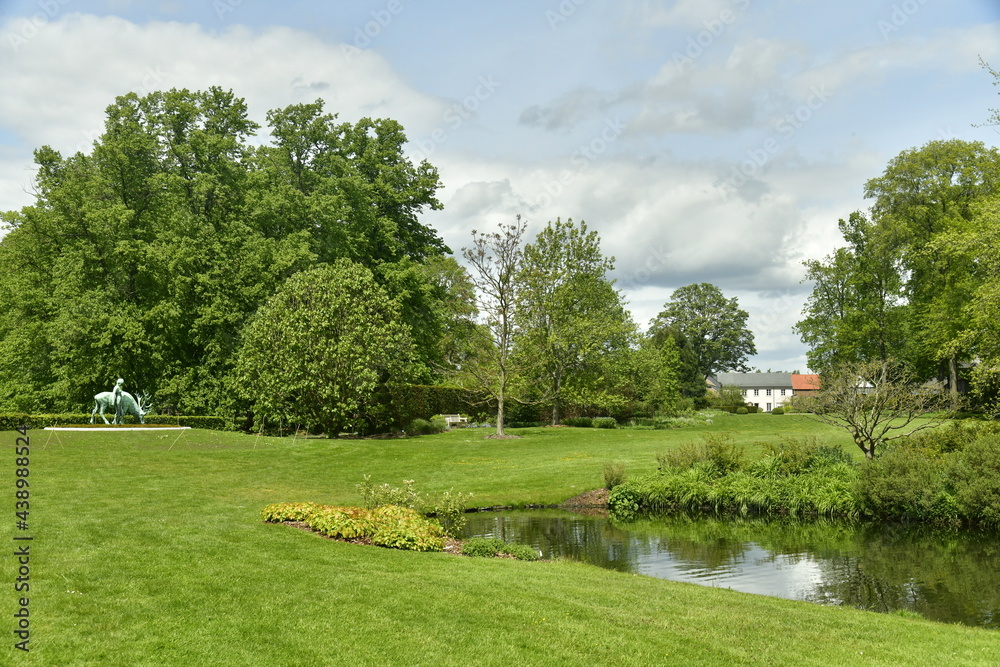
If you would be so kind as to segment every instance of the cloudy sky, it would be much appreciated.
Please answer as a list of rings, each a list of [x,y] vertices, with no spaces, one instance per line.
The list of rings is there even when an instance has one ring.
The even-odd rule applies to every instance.
[[[412,157],[429,159],[442,173],[444,210],[423,216],[457,253],[471,234],[523,214],[532,234],[556,217],[584,220],[600,234],[637,322],[644,327],[680,285],[713,282],[749,312],[759,354],[750,363],[763,370],[805,370],[805,349],[792,330],[810,288],[802,283],[802,259],[824,257],[838,244],[837,219],[866,206],[861,187],[901,151],[944,137],[1000,143],[996,128],[978,128],[1000,100],[980,57],[1000,70],[1000,0],[940,0],[549,0],[493,2],[386,0],[283,1],[0,0],[0,210],[16,209],[32,202],[32,150],[46,143],[65,153],[88,150],[102,129],[104,108],[125,92],[220,85],[245,98],[258,123],[270,109],[323,97],[327,109],[352,122],[364,116],[397,118],[407,130]]]

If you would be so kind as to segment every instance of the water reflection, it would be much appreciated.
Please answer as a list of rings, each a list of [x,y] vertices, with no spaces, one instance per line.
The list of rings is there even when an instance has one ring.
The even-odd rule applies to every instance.
[[[871,525],[829,520],[808,521],[670,516],[620,523],[603,516],[588,516],[553,510],[470,514],[465,536],[490,536],[532,545],[547,558],[568,557],[616,570],[778,597],[849,606],[883,612],[906,609],[935,620],[1000,629],[1000,584],[995,570],[1000,543],[997,535],[978,531],[899,525]]]

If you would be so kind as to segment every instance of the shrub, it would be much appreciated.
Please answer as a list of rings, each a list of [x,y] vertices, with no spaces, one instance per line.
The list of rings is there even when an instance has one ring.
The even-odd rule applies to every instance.
[[[467,500],[472,498],[473,494],[454,493],[453,489],[443,493],[433,508],[433,514],[441,524],[447,534],[456,537],[467,522],[466,510],[467,506]]]
[[[689,469],[699,462],[708,460],[707,450],[699,443],[686,442],[663,454],[656,455],[659,470],[663,471],[667,469],[671,469],[684,470]]]
[[[944,502],[945,486],[944,466],[938,461],[915,449],[899,446],[889,448],[878,458],[861,467],[856,489],[856,494],[863,509],[868,514],[883,518],[924,519],[940,518],[936,506]]]
[[[539,554],[535,549],[527,545],[509,543],[497,538],[488,538],[474,537],[466,541],[462,547],[462,555],[478,557],[496,557],[504,555],[511,556],[518,560],[534,561],[539,559]]]
[[[309,502],[301,503],[277,503],[266,506],[262,511],[262,517],[265,522],[306,521],[311,515],[322,507],[322,506]]]
[[[443,418],[436,418],[432,420],[427,420],[418,418],[413,420],[410,425],[406,430],[407,435],[414,436],[435,434],[444,432],[447,428],[447,424]]]
[[[619,462],[609,463],[604,464],[603,474],[605,488],[610,491],[616,486],[626,481],[626,464]]]
[[[332,538],[347,540],[370,540],[373,545],[416,551],[440,551],[444,549],[445,534],[440,525],[422,516],[413,509],[394,506],[384,506],[371,510],[354,507],[323,506],[310,503],[279,503],[269,505],[262,510],[262,517],[266,522],[302,521],[315,531]]]
[[[763,444],[762,449],[765,456],[774,458],[778,465],[779,471],[783,474],[796,474],[808,469],[819,446],[815,438],[809,439],[798,439],[784,436],[779,443],[767,442]]]
[[[733,443],[731,436],[725,433],[703,434],[704,443],[708,459],[719,472],[723,474],[742,468],[745,452],[743,447]]]
[[[950,480],[954,489],[955,500],[963,514],[969,518],[993,525],[1000,525],[1000,435],[993,434],[979,438],[954,457],[949,473]]]
[[[502,553],[513,557],[518,560],[529,561],[536,561],[541,557],[537,550],[528,545],[513,543],[508,543],[503,549]]]
[[[718,474],[724,474],[743,467],[744,451],[742,446],[736,445],[728,434],[703,434],[703,443],[683,443],[665,454],[656,455],[660,471],[667,469],[687,470],[705,462]]]
[[[776,407],[772,409],[771,414],[774,415],[783,415],[785,411],[782,407]]]
[[[809,461],[808,465],[810,469],[815,469],[840,464],[849,465],[855,465],[855,461],[851,454],[840,447],[832,445],[822,445],[815,449],[812,456]]]
[[[497,538],[488,538],[474,537],[465,541],[462,546],[462,554],[477,557],[494,557],[499,553],[501,548],[505,545],[504,541]]]
[[[613,429],[617,428],[617,420],[612,417],[600,417],[593,419],[593,427],[601,429]]]
[[[403,480],[403,487],[393,487],[386,483],[377,486],[371,482],[369,475],[365,475],[363,483],[356,485],[362,496],[365,508],[372,509],[385,505],[394,505],[409,508],[418,508],[421,504],[420,494],[413,488],[414,480]]]
[[[738,407],[736,410],[736,414],[738,414],[743,415],[748,414],[749,411],[747,407]]]
[[[370,513],[374,528],[371,538],[374,545],[407,550],[422,551],[442,551],[445,543],[445,532],[440,525],[424,517],[415,510],[397,506],[387,505],[375,509]]]
[[[983,422],[969,421],[964,422],[952,421],[938,427],[917,432],[906,438],[909,447],[922,449],[928,452],[938,455],[962,450],[968,445],[991,430],[991,426]]]

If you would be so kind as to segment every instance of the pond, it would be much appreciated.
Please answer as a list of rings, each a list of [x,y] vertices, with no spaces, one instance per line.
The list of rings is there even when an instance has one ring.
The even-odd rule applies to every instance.
[[[1000,579],[997,575],[1000,538],[996,533],[900,524],[864,524],[845,521],[667,516],[624,522],[614,521],[601,511],[589,515],[556,509],[471,513],[463,536],[499,537],[507,541],[528,544],[540,550],[544,558],[566,557],[616,570],[764,595],[885,612],[906,609],[933,620],[1000,629]]]

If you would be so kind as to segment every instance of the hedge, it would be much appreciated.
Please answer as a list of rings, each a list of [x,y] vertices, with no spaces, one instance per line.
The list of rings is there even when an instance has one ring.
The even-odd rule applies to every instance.
[[[51,426],[82,424],[89,424],[91,415],[86,413],[29,414],[25,413],[0,413],[0,431],[13,430],[20,426],[26,426],[30,429],[40,429]],[[225,430],[231,427],[226,418],[214,416],[188,416],[148,415],[145,419],[145,424],[158,425],[175,425],[216,430]],[[128,417],[127,423],[139,424],[133,417]],[[99,417],[95,419],[95,424],[102,424]]]

